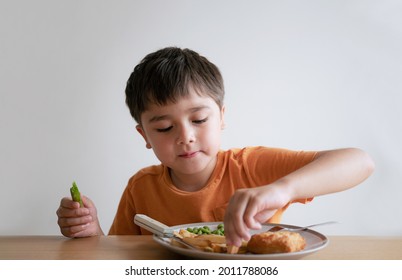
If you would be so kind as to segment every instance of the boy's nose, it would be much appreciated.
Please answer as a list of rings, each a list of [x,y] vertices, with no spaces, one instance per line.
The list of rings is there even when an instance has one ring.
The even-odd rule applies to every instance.
[[[195,142],[195,138],[194,131],[192,128],[183,126],[185,127],[181,127],[177,140],[177,144],[187,144]]]

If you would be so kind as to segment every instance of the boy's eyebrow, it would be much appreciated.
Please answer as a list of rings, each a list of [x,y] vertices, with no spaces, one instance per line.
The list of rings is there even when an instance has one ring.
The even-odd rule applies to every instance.
[[[148,123],[159,122],[157,121],[163,120],[168,118],[168,115],[162,115],[158,116],[154,116],[150,119],[149,119]]]
[[[204,109],[210,109],[210,106],[205,105],[201,105],[201,106],[194,107],[189,109],[189,112],[193,113]]]
[[[169,118],[169,115],[167,114],[165,115],[158,115],[154,116],[148,120],[148,123],[152,123],[167,119]],[[199,106],[191,108],[188,110],[191,114],[192,113],[205,109],[210,109],[210,107],[205,105],[201,105],[203,106]]]

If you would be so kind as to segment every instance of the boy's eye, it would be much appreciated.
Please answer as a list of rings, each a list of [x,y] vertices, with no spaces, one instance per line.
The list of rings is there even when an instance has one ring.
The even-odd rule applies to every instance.
[[[207,118],[199,120],[194,120],[193,123],[197,124],[201,124],[207,121],[209,119]]]
[[[172,127],[173,126],[168,126],[170,127],[165,128],[155,129],[159,132],[168,132]]]

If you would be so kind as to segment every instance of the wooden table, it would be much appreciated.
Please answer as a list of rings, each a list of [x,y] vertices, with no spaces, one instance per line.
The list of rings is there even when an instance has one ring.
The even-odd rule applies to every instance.
[[[151,236],[107,236],[76,239],[71,239],[60,236],[0,236],[0,259],[5,260],[83,260],[112,260],[116,259],[123,260],[159,260],[168,259],[175,260],[188,258],[172,252],[163,247],[155,242]],[[402,236],[394,237],[343,236],[329,236],[329,245],[321,250],[303,258],[309,260],[402,260]]]

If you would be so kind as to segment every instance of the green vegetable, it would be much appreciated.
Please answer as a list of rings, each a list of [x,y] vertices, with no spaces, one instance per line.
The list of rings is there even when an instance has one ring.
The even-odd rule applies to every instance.
[[[72,183],[72,187],[70,189],[71,196],[73,201],[78,202],[80,203],[80,207],[83,207],[83,203],[81,199],[81,196],[79,190],[75,181]]]
[[[219,224],[215,230],[211,230],[208,226],[204,226],[200,228],[196,227],[191,228],[187,228],[187,232],[188,231],[192,233],[200,235],[205,234],[211,234],[224,235],[224,226],[223,224]]]

